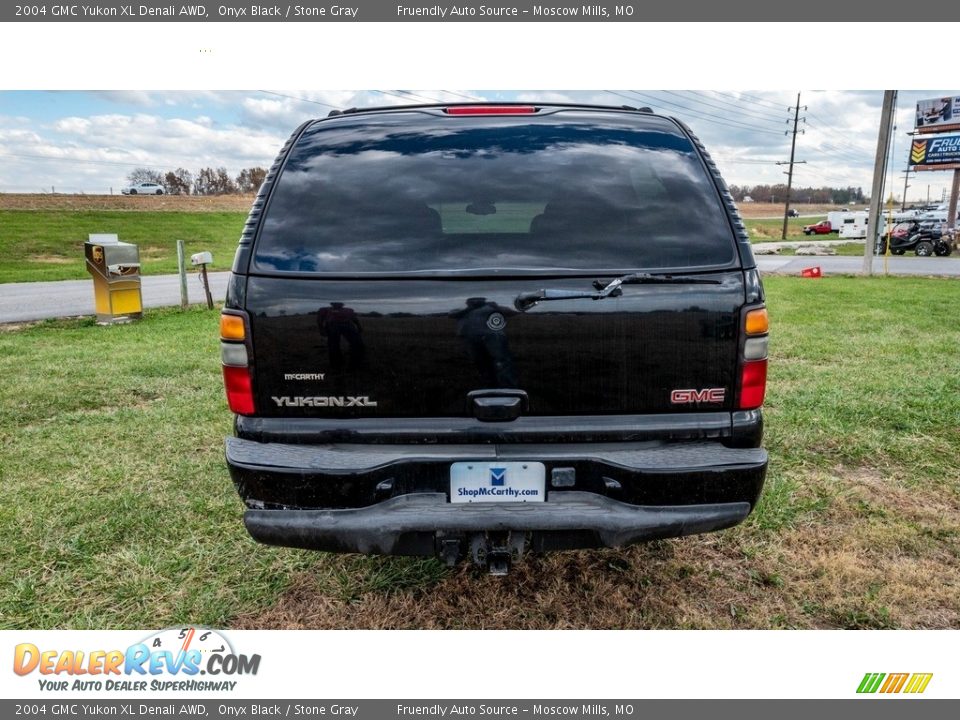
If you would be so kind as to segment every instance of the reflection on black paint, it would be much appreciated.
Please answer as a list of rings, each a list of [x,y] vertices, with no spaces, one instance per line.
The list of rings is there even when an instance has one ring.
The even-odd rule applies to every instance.
[[[430,280],[410,279],[350,280],[249,276],[247,290],[256,366],[295,372],[330,372],[323,381],[291,384],[278,374],[258,372],[256,389],[258,406],[267,414],[312,417],[453,417],[467,415],[466,395],[473,390],[493,388],[521,389],[529,395],[532,415],[637,414],[673,411],[669,391],[676,388],[735,387],[739,312],[744,296],[743,272],[735,270],[711,275],[721,284],[688,286],[665,285],[627,286],[622,297],[601,301],[584,300],[546,303],[520,315],[510,307],[517,294],[541,286],[529,278]],[[344,370],[336,373],[329,366],[329,343],[318,323],[318,307],[331,308],[333,298],[352,310],[361,326],[366,368],[351,372],[348,337],[339,336]],[[287,395],[368,395],[378,407],[326,408],[278,408],[270,397]],[[578,291],[590,286],[583,278],[549,279],[549,287]],[[487,333],[486,322],[498,311],[506,321],[505,334]]]
[[[346,306],[341,302],[332,302],[326,307],[321,307],[317,313],[317,325],[326,338],[331,372],[341,372],[344,368],[342,340],[348,347],[348,370],[361,370],[366,364],[366,349],[362,334],[362,326],[354,310]]]
[[[470,359],[478,371],[482,388],[514,388],[518,387],[513,359],[509,349],[506,331],[507,317],[517,313],[483,297],[472,297],[466,299],[464,308],[459,308],[450,312],[449,316],[457,321],[457,334],[465,342]]]
[[[608,115],[598,124],[595,112],[563,113],[542,118],[444,118],[411,112],[334,118],[308,127],[292,151],[270,200],[255,251],[255,267],[266,272],[388,273],[439,270],[568,268],[613,269],[719,267],[735,261],[733,235],[717,193],[690,141],[665,118]]]

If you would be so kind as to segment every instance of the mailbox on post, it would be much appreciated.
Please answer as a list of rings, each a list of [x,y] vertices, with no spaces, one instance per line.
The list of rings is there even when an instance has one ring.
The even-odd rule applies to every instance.
[[[91,234],[85,245],[86,268],[93,278],[97,324],[108,324],[142,318],[142,303],[139,252],[137,245],[119,241],[116,234]]]
[[[201,275],[201,280],[204,287],[208,309],[213,309],[213,302],[209,284],[209,280],[207,272],[207,265],[212,263],[212,253],[205,251],[191,255],[191,261],[192,265],[199,267]]]

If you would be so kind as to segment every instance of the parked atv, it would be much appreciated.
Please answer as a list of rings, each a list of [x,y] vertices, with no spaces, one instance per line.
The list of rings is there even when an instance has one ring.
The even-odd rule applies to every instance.
[[[894,255],[902,255],[912,249],[918,257],[941,256],[949,256],[953,250],[949,241],[945,237],[939,224],[913,220],[897,224],[890,234],[890,252]],[[877,253],[881,255],[886,253],[887,245],[887,238],[883,237],[878,241]]]

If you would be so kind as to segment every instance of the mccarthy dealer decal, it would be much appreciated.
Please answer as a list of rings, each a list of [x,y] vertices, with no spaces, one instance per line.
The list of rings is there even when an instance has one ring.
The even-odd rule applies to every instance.
[[[233,691],[237,684],[235,677],[257,675],[262,656],[236,653],[223,633],[204,628],[188,627],[163,630],[124,649],[55,649],[40,647],[32,643],[21,643],[15,646],[13,668],[15,674],[24,677],[36,675],[41,691],[100,691],[141,692],[148,690],[193,691]]]

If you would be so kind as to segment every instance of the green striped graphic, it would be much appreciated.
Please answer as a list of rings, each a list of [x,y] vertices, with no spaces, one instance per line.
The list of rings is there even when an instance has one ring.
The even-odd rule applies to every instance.
[[[885,673],[871,673],[867,672],[856,690],[857,693],[875,693],[878,689],[885,676]]]

